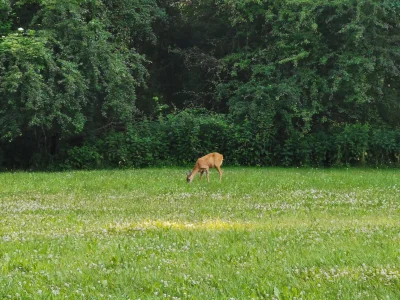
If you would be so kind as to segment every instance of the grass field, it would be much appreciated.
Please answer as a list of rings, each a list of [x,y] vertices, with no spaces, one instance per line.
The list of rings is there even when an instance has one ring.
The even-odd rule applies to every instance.
[[[210,175],[211,184],[196,178],[189,186],[185,181],[185,169],[160,169],[51,173],[0,173],[0,299],[155,299],[159,298],[180,299],[400,299],[400,170],[344,169],[336,170],[251,168],[223,168],[225,173],[221,184],[214,169]]]

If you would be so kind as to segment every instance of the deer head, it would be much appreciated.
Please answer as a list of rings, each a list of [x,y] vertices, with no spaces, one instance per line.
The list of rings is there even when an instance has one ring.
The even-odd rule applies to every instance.
[[[190,183],[192,182],[192,177],[191,179],[192,171],[189,170],[187,174],[187,182]]]

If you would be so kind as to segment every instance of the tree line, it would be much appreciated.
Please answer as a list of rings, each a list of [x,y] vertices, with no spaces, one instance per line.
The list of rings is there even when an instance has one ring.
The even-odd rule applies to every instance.
[[[396,0],[83,0],[1,0],[0,5],[0,169],[54,169],[120,167],[137,167],[186,164],[209,152],[223,152],[226,164],[262,166],[330,166],[353,165],[400,166],[400,1]]]

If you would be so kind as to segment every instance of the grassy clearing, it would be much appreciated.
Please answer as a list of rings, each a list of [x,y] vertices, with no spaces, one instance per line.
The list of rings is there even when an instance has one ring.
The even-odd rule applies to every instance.
[[[200,182],[197,177],[191,185],[186,184],[184,169],[160,169],[51,173],[0,173],[0,299],[65,298],[80,299],[151,299],[155,298],[186,299],[300,299],[400,299],[400,172],[396,170],[347,169],[337,170],[237,168],[225,168],[223,182],[219,184],[216,170],[210,174],[211,183]]]

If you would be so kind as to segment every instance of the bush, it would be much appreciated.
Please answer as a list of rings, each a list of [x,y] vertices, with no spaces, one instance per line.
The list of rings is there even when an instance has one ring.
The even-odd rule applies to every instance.
[[[400,130],[392,130],[385,128],[380,128],[372,130],[371,139],[368,152],[368,161],[372,164],[376,166],[381,165],[396,165],[400,166]]]
[[[336,140],[338,148],[336,153],[337,161],[342,163],[355,165],[357,164],[366,165],[366,156],[369,144],[370,136],[370,128],[368,125],[354,124],[351,125],[346,125],[341,132],[337,135]]]
[[[80,147],[74,147],[71,149],[67,150],[68,156],[64,164],[64,168],[81,169],[89,169],[96,168],[104,166],[102,153],[101,155],[99,148],[93,145],[86,144]]]
[[[29,159],[31,163],[30,167],[50,161],[55,162],[47,167],[56,167],[57,160],[62,168],[75,169],[83,169],[105,167],[144,167],[168,165],[192,166],[197,158],[211,152],[221,152],[224,156],[224,165],[269,166],[332,166],[351,165],[400,166],[400,131],[387,128],[374,128],[367,124],[349,124],[324,131],[320,129],[304,133],[292,128],[286,135],[264,130],[264,126],[260,121],[246,119],[240,123],[221,114],[211,113],[205,110],[190,109],[160,117],[156,120],[143,120],[134,124],[122,132],[110,131],[104,135],[84,139],[82,145],[63,143],[59,152],[54,158],[48,153],[32,153]],[[11,144],[7,144],[7,152],[0,150],[0,158],[5,162],[16,164],[17,159],[5,158],[5,153],[13,153]],[[19,151],[13,151],[19,155]]]

